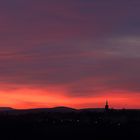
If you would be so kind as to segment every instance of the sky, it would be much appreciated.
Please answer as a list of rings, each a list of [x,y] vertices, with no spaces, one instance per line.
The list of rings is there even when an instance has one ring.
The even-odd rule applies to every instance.
[[[140,25],[140,20],[139,16],[140,10],[140,0],[55,0],[0,0],[0,106],[6,106],[16,108],[33,108],[61,106],[65,106],[77,108],[92,108],[104,107],[106,99],[108,100],[111,108],[140,108]]]

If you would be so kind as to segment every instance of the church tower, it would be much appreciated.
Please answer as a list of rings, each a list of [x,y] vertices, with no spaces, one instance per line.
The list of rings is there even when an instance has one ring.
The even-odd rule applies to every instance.
[[[109,109],[108,101],[106,100],[105,110],[108,111]]]

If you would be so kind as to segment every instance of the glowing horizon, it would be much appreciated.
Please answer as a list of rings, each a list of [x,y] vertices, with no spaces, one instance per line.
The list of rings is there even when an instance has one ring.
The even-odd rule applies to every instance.
[[[25,89],[20,89],[12,90],[9,94],[9,91],[0,91],[0,106],[3,107],[11,107],[16,109],[20,109],[39,108],[45,108],[50,107],[63,106],[75,108],[104,108],[105,102],[107,99],[109,102],[110,109],[111,108],[121,109],[124,108],[140,108],[139,104],[138,102],[140,98],[132,97],[133,96],[129,93],[125,93],[125,95],[121,95],[123,94],[121,93],[114,92],[112,97],[112,94],[105,93],[97,96],[83,97],[70,97],[67,95],[63,93],[56,93],[46,91],[48,90],[33,89],[29,89],[23,88]],[[139,93],[135,93],[136,95]]]

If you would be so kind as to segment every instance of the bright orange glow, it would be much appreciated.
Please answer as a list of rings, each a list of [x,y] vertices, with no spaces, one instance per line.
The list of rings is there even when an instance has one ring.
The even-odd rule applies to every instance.
[[[61,106],[65,106],[77,108],[97,108],[104,107],[105,102],[106,98],[109,102],[111,108],[140,108],[139,100],[140,100],[138,93],[126,93],[122,94],[122,92],[105,93],[97,95],[93,97],[70,97],[65,94],[66,93],[60,92],[54,93],[54,92],[46,90],[45,88],[44,90],[38,89],[28,89],[23,88],[25,89],[21,89],[9,91],[0,90],[0,106],[7,106],[15,108],[33,108],[48,107]]]

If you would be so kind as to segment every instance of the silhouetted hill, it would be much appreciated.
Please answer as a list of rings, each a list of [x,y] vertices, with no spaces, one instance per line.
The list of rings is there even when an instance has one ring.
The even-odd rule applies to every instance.
[[[19,115],[28,114],[32,114],[47,113],[71,113],[75,112],[75,113],[79,111],[80,110],[72,109],[74,108],[65,107],[61,106],[61,107],[45,108],[40,108],[26,109],[12,109],[14,108],[4,107],[0,108],[0,113],[1,111],[0,116],[2,112],[3,114],[5,113],[11,115]]]
[[[104,108],[88,108],[78,109],[62,106],[57,106],[59,107],[47,108],[40,108],[26,109],[21,109],[17,111],[21,111],[34,112],[40,112],[44,111],[45,112],[79,112],[83,111],[96,112],[103,112],[104,110]]]
[[[51,108],[51,111],[60,112],[74,112],[78,110],[72,108],[66,107],[60,106],[62,107],[57,107]]]
[[[62,106],[60,107],[46,108],[41,108],[27,109],[18,110],[16,111],[23,112],[62,112],[60,113],[72,112],[79,111],[73,108],[65,107]]]
[[[0,111],[4,111],[15,110],[13,108],[9,107],[0,107]]]

